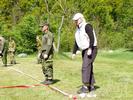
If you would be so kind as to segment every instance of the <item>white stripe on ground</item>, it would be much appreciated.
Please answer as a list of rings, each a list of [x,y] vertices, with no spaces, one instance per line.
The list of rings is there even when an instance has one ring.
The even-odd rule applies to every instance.
[[[23,72],[21,70],[10,67],[8,67],[8,68],[20,73],[25,75],[37,81],[38,82],[42,81],[40,80],[39,80],[30,75]],[[64,96],[68,96],[68,98],[71,94],[65,92],[53,86],[49,85],[47,86],[54,90],[64,95]]]

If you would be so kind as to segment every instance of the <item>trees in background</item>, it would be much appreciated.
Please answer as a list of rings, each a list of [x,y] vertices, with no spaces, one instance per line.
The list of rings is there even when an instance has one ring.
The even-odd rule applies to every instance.
[[[36,43],[35,38],[37,34],[42,34],[40,30],[39,24],[43,22],[49,22],[50,24],[50,30],[54,33],[55,41],[55,46],[57,51],[71,51],[73,46],[73,41],[75,28],[73,24],[72,17],[76,12],[80,12],[83,13],[89,23],[91,23],[94,27],[96,31],[98,39],[98,44],[99,48],[115,49],[120,48],[133,48],[133,11],[133,7],[132,0],[79,0],[0,0],[0,34],[1,34],[8,38],[9,36],[13,36],[16,41],[17,45],[17,51],[20,52],[24,52],[31,53],[35,51],[36,49]]]

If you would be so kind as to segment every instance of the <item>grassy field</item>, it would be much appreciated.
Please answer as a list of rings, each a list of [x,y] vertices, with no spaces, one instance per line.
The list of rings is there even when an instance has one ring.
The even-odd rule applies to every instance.
[[[94,84],[98,87],[96,90],[97,97],[95,98],[86,98],[82,100],[132,100],[133,96],[133,52],[126,51],[120,50],[116,50],[114,51],[99,51],[98,55],[95,62],[94,69],[95,76],[96,80],[96,84]],[[55,55],[54,62],[54,77],[57,81],[56,83],[52,85],[62,90],[71,94],[76,94],[76,92],[80,87],[82,85],[81,80],[81,56],[79,55],[76,56],[76,59],[72,60],[71,59],[71,54],[69,53],[60,53],[62,54]],[[23,85],[27,85],[40,84],[40,82],[33,79],[32,78],[25,75],[17,72],[10,68],[14,68],[24,72],[25,73],[30,75],[36,79],[42,81],[44,80],[40,64],[36,64],[36,57],[33,55],[25,58],[21,58],[17,57],[17,60],[18,64],[12,66],[4,67],[2,66],[2,62],[0,62],[0,86],[8,86]],[[37,87],[29,88],[25,89],[17,88],[0,88],[0,100],[69,100],[68,98],[59,93],[52,90],[46,86],[39,86]],[[80,100],[82,99],[77,99]]]

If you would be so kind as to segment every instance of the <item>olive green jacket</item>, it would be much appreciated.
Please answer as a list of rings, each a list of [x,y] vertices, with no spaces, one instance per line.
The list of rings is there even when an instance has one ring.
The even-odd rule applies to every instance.
[[[46,52],[44,53],[47,54],[49,56],[53,54],[53,40],[54,42],[53,34],[49,31],[43,35],[42,40],[42,51]]]

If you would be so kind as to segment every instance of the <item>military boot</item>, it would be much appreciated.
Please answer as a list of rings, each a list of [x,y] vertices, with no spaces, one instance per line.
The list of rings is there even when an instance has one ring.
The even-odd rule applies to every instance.
[[[47,79],[42,82],[40,83],[43,84],[48,85],[53,84],[53,80],[51,79]]]

